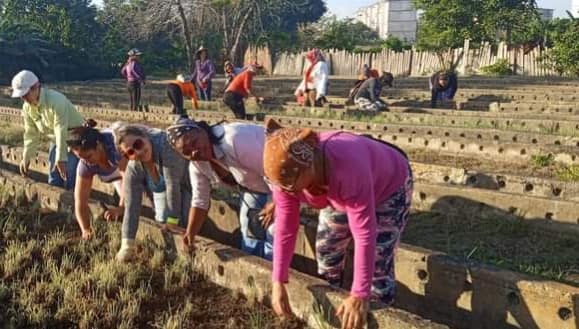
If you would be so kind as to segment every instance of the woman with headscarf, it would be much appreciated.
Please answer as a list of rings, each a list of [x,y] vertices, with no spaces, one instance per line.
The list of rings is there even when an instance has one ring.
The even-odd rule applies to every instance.
[[[194,109],[199,109],[198,104],[198,99],[195,86],[192,82],[192,77],[179,74],[175,80],[168,83],[167,88],[167,95],[171,102],[173,106],[173,113],[181,115],[181,114],[185,114],[183,103],[183,97],[188,97],[191,99],[192,103]]]
[[[145,82],[145,74],[143,69],[139,61],[140,57],[142,54],[138,49],[134,48],[128,52],[128,59],[126,64],[122,67],[121,74],[127,79],[127,88],[129,92],[130,96],[130,111],[138,111],[139,109],[141,97],[141,89]]]
[[[105,211],[104,216],[106,220],[113,220],[121,216],[124,211],[124,203],[122,189],[122,174],[127,164],[128,160],[120,155],[115,145],[114,138],[112,130],[108,129],[99,130],[95,129],[96,123],[94,120],[88,120],[84,126],[71,129],[68,138],[66,142],[71,151],[80,159],[77,169],[74,192],[75,208],[75,213],[77,220],[82,232],[82,238],[86,240],[90,239],[93,234],[90,221],[90,213],[88,204],[94,176],[98,176],[103,183],[113,184],[115,190],[120,197],[119,206]]]
[[[315,208],[331,207],[339,211],[345,212],[347,216],[334,216],[332,222],[319,223],[316,245],[318,264],[324,277],[333,284],[340,281],[345,257],[350,241],[354,240],[354,273],[350,296],[342,303],[337,312],[341,319],[343,328],[359,328],[364,321],[371,296],[389,305],[393,303],[395,294],[394,255],[409,215],[413,183],[412,175],[406,155],[395,146],[367,137],[339,131],[315,133],[311,129],[283,128],[270,119],[266,124],[267,134],[264,155],[264,173],[273,187],[276,228],[274,238],[273,281],[272,304],[277,315],[290,315],[291,311],[285,286],[289,278],[289,268],[295,246],[300,223],[299,216],[300,203],[304,202]]]
[[[304,78],[294,93],[298,100],[303,99],[303,106],[314,106],[319,107],[327,102],[326,98],[329,81],[329,68],[322,53],[319,49],[315,48],[308,52],[305,56],[309,64],[305,71]]]
[[[220,186],[240,192],[240,210],[239,217],[242,237],[241,248],[245,252],[268,259],[272,258],[272,242],[273,226],[266,222],[262,224],[259,219],[259,214],[266,205],[270,191],[264,180],[263,167],[263,149],[265,141],[265,129],[261,126],[244,123],[221,123],[211,126],[204,122],[195,122],[183,116],[172,126],[167,129],[167,134],[169,142],[182,157],[190,161],[189,170],[193,196],[189,213],[188,225],[184,238],[185,245],[192,248],[194,244],[194,240],[206,219],[210,205],[210,194],[213,187]]]
[[[116,259],[123,262],[131,261],[135,255],[135,240],[138,228],[143,193],[146,192],[153,201],[156,221],[163,223],[185,225],[186,214],[190,200],[187,169],[188,162],[175,152],[168,142],[166,133],[159,129],[150,128],[142,125],[126,125],[120,124],[113,128],[116,145],[121,155],[129,160],[124,174],[123,187],[123,193],[125,200],[125,208],[122,227],[122,243]]]
[[[374,111],[372,112],[387,110],[387,105],[380,97],[382,90],[384,86],[392,86],[393,75],[387,72],[383,72],[381,76],[379,77],[372,76],[361,83],[354,97],[354,102],[360,110],[367,111]]]
[[[206,47],[201,46],[196,53],[197,59],[195,62],[195,70],[193,76],[195,83],[197,87],[197,94],[200,100],[207,101],[211,101],[212,97],[212,80],[215,75],[215,67],[213,63],[208,56],[208,51]]]
[[[235,77],[243,71],[243,69],[238,67],[235,67],[231,61],[225,61],[224,65],[225,85],[223,91],[226,90]]]

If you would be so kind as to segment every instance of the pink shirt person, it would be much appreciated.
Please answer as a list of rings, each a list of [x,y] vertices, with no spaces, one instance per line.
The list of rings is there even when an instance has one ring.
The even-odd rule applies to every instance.
[[[276,206],[275,213],[276,225],[274,243],[273,273],[272,278],[274,282],[288,282],[288,274],[295,247],[299,224],[299,206],[302,201],[315,208],[323,208],[330,206],[347,214],[349,227],[354,241],[354,278],[350,295],[362,298],[370,297],[375,266],[376,245],[378,226],[376,211],[378,206],[386,201],[402,187],[409,178],[409,162],[400,151],[373,139],[345,132],[319,132],[316,148],[321,151],[329,166],[327,192],[322,195],[314,196],[304,189],[296,192],[287,191],[277,185],[273,189],[273,198]],[[268,174],[267,162],[272,158],[273,151],[268,153],[267,148],[264,157],[266,176],[274,181]]]

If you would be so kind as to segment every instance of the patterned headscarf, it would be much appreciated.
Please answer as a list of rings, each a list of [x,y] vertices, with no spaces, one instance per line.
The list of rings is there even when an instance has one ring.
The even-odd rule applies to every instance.
[[[318,141],[317,134],[310,129],[292,128],[283,128],[273,120],[266,121],[267,135],[264,151],[264,171],[265,175],[273,184],[288,187],[293,187],[303,169],[311,167],[314,162],[314,151]]]
[[[193,120],[189,119],[186,115],[182,115],[176,120],[175,124],[167,128],[166,133],[167,131],[167,139],[170,144],[175,147],[177,140],[181,137],[186,133],[194,129],[199,129],[199,127]]]

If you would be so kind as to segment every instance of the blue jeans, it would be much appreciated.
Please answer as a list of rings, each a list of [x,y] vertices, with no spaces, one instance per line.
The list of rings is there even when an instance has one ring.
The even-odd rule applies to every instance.
[[[199,100],[204,101],[211,101],[211,99],[212,93],[211,95],[212,89],[212,81],[210,80],[207,85],[207,89],[204,90],[197,85],[197,95]]]
[[[240,222],[242,238],[241,244],[241,248],[244,252],[267,259],[271,261],[273,256],[273,229],[274,225],[272,225],[267,229],[265,241],[259,240],[248,237],[248,227],[249,223],[248,212],[250,208],[255,209],[260,209],[264,208],[268,200],[268,195],[259,193],[243,192],[241,196],[240,214]]]
[[[74,188],[75,184],[77,167],[79,160],[75,155],[68,151],[67,158],[67,163],[66,167],[67,175],[67,180],[65,181],[60,175],[57,169],[56,164],[56,144],[51,144],[49,150],[49,163],[48,184],[50,185],[64,188],[68,190],[72,190]]]

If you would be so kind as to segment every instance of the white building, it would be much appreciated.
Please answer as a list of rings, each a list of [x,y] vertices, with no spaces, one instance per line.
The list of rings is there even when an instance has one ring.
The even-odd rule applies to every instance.
[[[355,18],[377,32],[381,38],[385,39],[389,36],[393,36],[411,42],[416,41],[417,21],[417,13],[412,4],[412,0],[378,0],[376,4],[361,8],[357,12]]]
[[[554,10],[552,9],[538,8],[538,11],[542,19],[546,21],[550,21],[553,20],[554,14]]]
[[[571,12],[574,17],[579,17],[579,0],[572,0]]]

